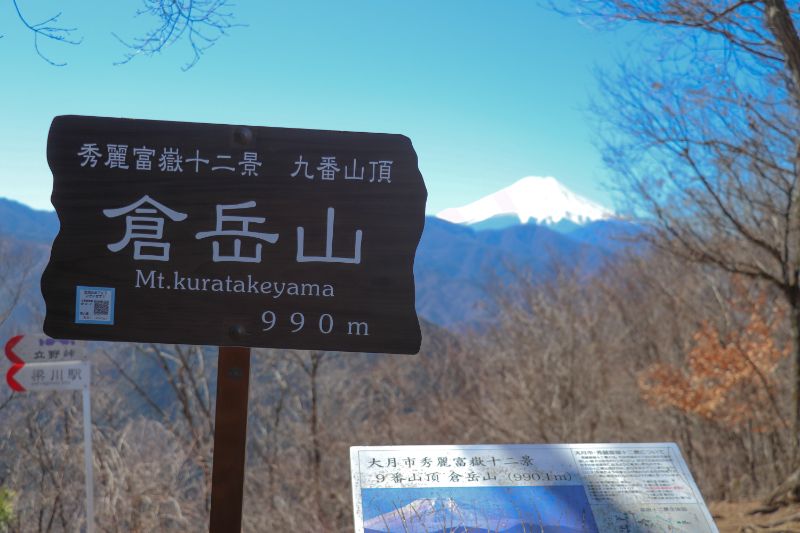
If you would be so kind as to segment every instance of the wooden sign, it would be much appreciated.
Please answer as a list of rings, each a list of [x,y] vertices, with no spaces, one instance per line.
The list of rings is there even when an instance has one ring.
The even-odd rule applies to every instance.
[[[426,190],[410,140],[397,135],[200,124],[71,116],[54,119],[48,141],[48,160],[54,176],[53,202],[62,225],[41,283],[47,309],[44,330],[50,336],[61,338],[400,353],[417,353],[422,339],[415,310],[413,259],[423,229]]]

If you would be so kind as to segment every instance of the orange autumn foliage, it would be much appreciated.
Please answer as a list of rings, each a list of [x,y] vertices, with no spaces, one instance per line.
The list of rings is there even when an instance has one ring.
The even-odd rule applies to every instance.
[[[724,337],[710,321],[704,321],[693,337],[693,345],[686,356],[684,367],[660,363],[652,365],[639,375],[638,384],[644,399],[657,408],[675,408],[685,413],[716,421],[734,429],[749,422],[756,431],[773,430],[780,419],[774,399],[777,386],[776,371],[781,360],[789,355],[790,346],[780,346],[775,337],[783,314],[773,308],[766,312],[767,297],[762,294],[754,301],[740,301],[735,307],[743,315],[742,328],[732,328]],[[749,309],[740,309],[746,304]]]

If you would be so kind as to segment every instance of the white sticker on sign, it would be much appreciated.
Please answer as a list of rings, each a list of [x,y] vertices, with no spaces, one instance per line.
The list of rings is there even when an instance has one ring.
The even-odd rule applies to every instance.
[[[114,325],[115,288],[76,286],[76,307],[75,322],[79,324],[93,324]]]

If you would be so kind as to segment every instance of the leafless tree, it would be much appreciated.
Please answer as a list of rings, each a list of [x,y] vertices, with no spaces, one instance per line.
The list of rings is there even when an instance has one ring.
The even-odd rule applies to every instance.
[[[44,54],[40,47],[40,39],[48,40],[60,43],[72,45],[80,44],[81,40],[72,37],[77,28],[61,26],[59,23],[62,13],[60,12],[47,18],[40,22],[31,22],[24,14],[19,4],[18,0],[12,0],[13,6],[18,18],[24,26],[33,34],[36,53],[45,61],[54,66],[63,66],[67,63],[53,61],[50,57]]]
[[[614,23],[637,23],[662,29],[648,35],[651,56],[635,58],[601,80],[605,98],[595,105],[600,122],[605,160],[615,172],[616,185],[630,203],[631,214],[642,216],[651,225],[650,242],[681,257],[769,283],[781,291],[792,312],[791,329],[794,347],[794,376],[791,437],[796,469],[800,460],[800,222],[800,37],[797,31],[798,7],[781,0],[747,1],[682,0],[630,2],[619,0],[593,0],[570,3],[582,17]]]
[[[20,307],[30,306],[30,302],[21,301],[30,275],[31,269],[36,261],[35,254],[27,247],[8,239],[2,239],[0,243],[0,330],[8,322],[15,310],[19,311]],[[7,406],[14,397],[13,393],[0,395],[0,410]]]
[[[680,443],[707,497],[747,496],[777,479],[773,467],[786,459],[785,445],[770,432],[739,431],[673,410],[652,410],[641,399],[636,380],[640,371],[655,361],[679,362],[690,347],[698,324],[710,317],[724,323],[728,287],[726,276],[705,266],[688,269],[672,256],[641,254],[589,279],[564,269],[549,284],[537,279],[506,280],[496,290],[497,323],[475,334],[454,334],[425,325],[421,354],[394,356],[253,350],[244,519],[244,531],[344,531],[352,528],[348,446],[441,443],[674,440]],[[96,369],[93,396],[97,524],[103,531],[192,531],[207,529],[210,449],[213,436],[215,350],[188,346],[102,344],[91,357]],[[43,531],[72,531],[82,520],[82,477],[80,473],[79,402],[54,395],[24,397],[4,419],[4,431],[0,438],[0,482],[19,493],[16,523],[33,523],[41,512]],[[730,329],[740,327],[736,316],[730,317]]]
[[[20,299],[23,294],[30,271],[35,261],[34,256],[27,247],[7,239],[0,241],[0,328],[8,320],[14,310],[20,303]]]
[[[230,0],[143,0],[144,7],[137,11],[136,16],[148,15],[156,21],[155,27],[144,35],[129,41],[114,34],[117,39],[129,49],[119,64],[125,64],[140,55],[152,56],[183,39],[187,40],[193,57],[182,68],[187,70],[195,65],[206,50],[212,46],[232,28],[241,25],[234,22],[233,5]]]
[[[127,50],[118,64],[125,64],[139,56],[153,56],[180,42],[187,42],[192,58],[183,65],[182,70],[188,70],[198,62],[204,52],[213,45],[231,29],[241,25],[234,22],[233,3],[229,0],[141,0],[143,6],[136,11],[135,16],[152,19],[154,26],[143,35],[125,38],[116,33],[111,33]],[[41,47],[43,41],[71,45],[80,45],[83,39],[75,36],[79,28],[64,25],[60,22],[63,12],[51,15],[39,22],[34,22],[25,12],[25,5],[18,0],[12,0],[13,7],[18,20],[33,34],[35,51],[44,61],[54,66],[65,66],[66,62],[53,60],[51,55],[44,52]]]

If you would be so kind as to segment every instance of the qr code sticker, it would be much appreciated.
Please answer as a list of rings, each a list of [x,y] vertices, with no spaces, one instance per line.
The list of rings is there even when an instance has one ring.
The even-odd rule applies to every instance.
[[[76,311],[75,322],[81,324],[95,324],[114,325],[114,310],[115,288],[77,286],[76,291]]]

